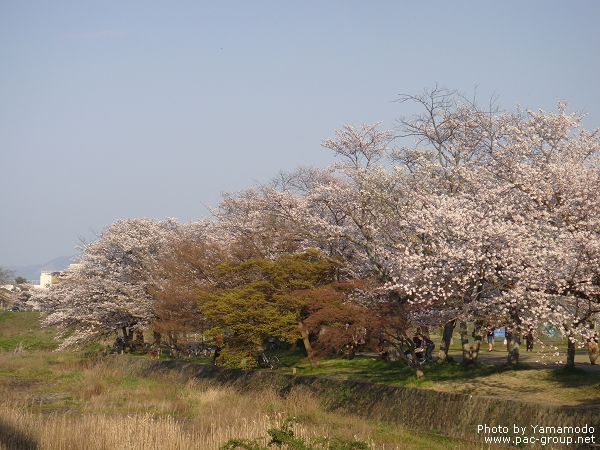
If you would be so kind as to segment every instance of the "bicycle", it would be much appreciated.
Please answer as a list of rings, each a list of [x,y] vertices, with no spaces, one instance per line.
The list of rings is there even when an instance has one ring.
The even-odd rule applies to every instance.
[[[259,366],[262,367],[268,367],[271,369],[275,369],[279,366],[280,361],[278,357],[274,355],[270,356],[266,354],[264,352],[257,355],[256,360]]]

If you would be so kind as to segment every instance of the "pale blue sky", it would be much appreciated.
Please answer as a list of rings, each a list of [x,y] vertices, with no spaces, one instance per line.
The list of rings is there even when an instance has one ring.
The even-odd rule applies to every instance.
[[[382,121],[390,129],[398,116],[415,112],[410,105],[393,103],[400,93],[417,94],[437,83],[471,93],[476,85],[483,100],[495,91],[503,108],[514,109],[516,102],[527,108],[553,109],[560,99],[570,99],[572,109],[589,112],[586,128],[600,127],[600,1],[222,1],[0,1],[0,145],[2,209],[0,215],[0,266],[43,263],[61,255],[74,254],[79,235],[87,239],[120,217],[176,217],[185,222],[209,214],[203,204],[217,205],[220,192],[245,188],[300,165],[326,166],[333,158],[320,144],[339,124]]]

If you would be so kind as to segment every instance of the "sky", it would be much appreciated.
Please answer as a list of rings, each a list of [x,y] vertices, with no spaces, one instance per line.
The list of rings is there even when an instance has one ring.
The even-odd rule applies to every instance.
[[[319,145],[344,123],[383,122],[382,128],[392,129],[398,117],[420,112],[413,104],[394,102],[402,94],[419,94],[437,84],[485,99],[495,94],[504,109],[522,108],[553,110],[561,99],[571,100],[570,110],[589,113],[584,123],[587,130],[600,126],[600,2],[594,1],[308,1],[40,1],[0,0],[0,257],[0,266],[42,264],[59,256],[76,254],[81,239],[89,241],[117,219],[136,217],[177,217],[182,223],[211,215],[206,206],[217,206],[220,194],[267,182],[280,171],[290,171],[299,165],[326,166],[335,161],[331,152]]]

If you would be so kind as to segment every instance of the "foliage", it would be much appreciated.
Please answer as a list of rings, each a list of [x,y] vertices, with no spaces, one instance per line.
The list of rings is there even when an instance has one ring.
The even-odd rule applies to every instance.
[[[451,320],[491,320],[526,327],[548,322],[576,339],[576,335],[590,336],[590,320],[600,312],[600,209],[596,200],[600,195],[600,131],[580,130],[583,115],[567,112],[567,102],[559,103],[557,112],[523,111],[500,113],[493,100],[486,109],[461,94],[437,87],[420,95],[400,97],[400,101],[416,103],[424,112],[398,121],[397,134],[415,138],[415,147],[387,148],[395,133],[378,130],[379,124],[345,125],[322,144],[342,160],[326,169],[301,169],[279,177],[269,186],[260,186],[224,198],[216,217],[238,230],[266,232],[273,224],[293,230],[304,245],[313,245],[332,255],[343,255],[346,262],[342,276],[361,279],[375,274],[381,283],[364,297],[368,304],[382,300],[381,289],[388,291],[391,300],[408,305],[399,311],[405,324],[438,326]]]
[[[319,287],[332,281],[334,270],[339,262],[326,259],[317,250],[309,250],[303,253],[290,255],[280,255],[275,261],[262,258],[254,258],[243,261],[230,260],[217,265],[214,275],[214,288],[198,291],[199,307],[211,324],[210,334],[224,337],[224,351],[223,358],[227,364],[238,365],[240,356],[261,350],[264,342],[270,336],[278,337],[284,341],[293,342],[301,337],[298,326],[305,303],[304,291],[316,291]]]
[[[61,274],[60,282],[45,290],[36,291],[33,300],[39,302],[45,310],[50,312],[43,324],[58,326],[59,336],[63,341],[60,348],[85,344],[106,336],[122,331],[126,341],[131,340],[134,330],[148,327],[154,320],[154,306],[153,287],[158,281],[155,270],[159,262],[169,252],[169,243],[179,237],[191,234],[201,227],[194,223],[180,226],[174,218],[160,221],[148,219],[127,219],[117,221],[103,231],[94,242],[82,244],[82,254],[77,264],[71,266]]]
[[[80,267],[65,272],[62,282],[38,299],[51,312],[46,323],[58,325],[65,346],[86,342],[121,329],[124,334],[149,326],[174,335],[196,329],[221,336],[227,341],[227,351],[243,355],[257,350],[266,336],[276,335],[289,342],[301,336],[309,353],[310,339],[320,349],[332,349],[364,335],[385,334],[402,352],[412,349],[411,339],[415,326],[437,326],[470,320],[515,325],[515,343],[521,328],[551,325],[568,335],[571,344],[593,338],[592,324],[600,312],[600,153],[600,130],[582,130],[583,115],[567,111],[568,102],[559,102],[556,112],[530,111],[501,112],[493,99],[485,107],[457,92],[437,87],[417,95],[401,95],[398,101],[411,103],[420,108],[417,114],[399,119],[395,130],[380,130],[380,124],[344,125],[321,143],[339,159],[328,168],[301,167],[289,174],[282,173],[270,183],[224,195],[218,207],[212,210],[215,220],[181,224],[173,220],[126,219],[110,226],[92,243],[84,245]],[[413,137],[414,146],[397,148],[391,146],[396,136]],[[474,354],[464,334],[464,358]],[[507,362],[518,362],[517,348]]]
[[[309,442],[303,438],[295,436],[291,426],[294,421],[293,419],[286,419],[279,428],[272,428],[268,430],[270,440],[267,447],[262,446],[256,442],[260,439],[251,440],[243,439],[231,439],[220,448],[223,450],[266,450],[270,447],[274,447],[279,449],[296,450],[369,450],[369,446],[366,442],[353,439],[346,439],[338,437],[330,438],[316,436],[311,438]]]
[[[316,290],[299,293],[305,300],[305,305],[302,312],[304,326],[309,331],[312,338],[312,343],[318,353],[323,354],[335,354],[348,345],[356,345],[360,342],[367,345],[371,344],[379,329],[376,317],[371,310],[359,302],[348,301],[351,295],[365,285],[359,280],[335,282]]]

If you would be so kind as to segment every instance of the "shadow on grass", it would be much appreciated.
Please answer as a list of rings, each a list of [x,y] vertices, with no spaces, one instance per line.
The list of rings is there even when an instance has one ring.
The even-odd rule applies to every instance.
[[[426,377],[421,380],[416,380],[414,370],[401,361],[387,363],[383,361],[370,358],[357,358],[356,360],[333,363],[328,367],[324,367],[313,372],[314,374],[329,376],[335,374],[341,375],[350,379],[398,385],[424,385],[437,382],[459,380],[471,380],[488,377],[494,374],[535,370],[535,368],[526,364],[519,364],[511,366],[480,363],[469,366],[464,366],[453,361],[449,361],[444,364],[429,363],[422,366]]]
[[[561,368],[556,368],[549,371],[550,379],[561,384],[564,387],[578,388],[579,387],[586,386],[600,391],[600,372],[586,370],[576,367],[563,367]]]
[[[579,401],[576,406],[567,406],[562,408],[569,409],[593,409],[600,410],[600,400],[598,399],[600,392],[600,372],[594,371],[590,371],[575,367],[553,368],[549,374],[550,379],[560,384],[562,388],[575,388],[580,390],[589,395],[588,399]]]
[[[3,449],[10,450],[34,450],[38,448],[38,444],[34,438],[18,429],[0,418],[0,445]]]
[[[399,385],[412,385],[431,382],[474,379],[500,373],[520,371],[535,370],[535,368],[526,364],[513,365],[480,363],[469,366],[463,366],[450,358],[445,364],[428,363],[422,366],[426,377],[422,380],[416,380],[414,370],[401,361],[387,362],[375,356],[363,355],[357,355],[355,359],[350,360],[346,357],[322,357],[318,359],[318,365],[317,369],[311,369],[304,353],[297,350],[293,352],[280,352],[281,368],[289,368],[296,367],[299,374],[313,375]]]

